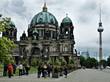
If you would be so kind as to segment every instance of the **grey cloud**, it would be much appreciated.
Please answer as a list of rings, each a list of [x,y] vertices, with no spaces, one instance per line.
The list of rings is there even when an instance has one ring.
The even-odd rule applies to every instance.
[[[13,13],[15,13],[19,15],[19,16],[23,16],[25,11],[26,11],[26,8],[24,6],[24,2],[21,0],[12,0],[8,5],[7,12],[9,10]]]
[[[97,14],[97,3],[94,1],[90,1],[92,0],[88,1],[88,0],[82,5],[81,6],[78,11],[80,13],[79,16],[78,20],[83,23],[87,23],[86,24],[92,20],[90,19],[94,19],[90,17],[92,17]]]
[[[0,4],[0,10],[2,15],[8,5],[9,3],[9,1],[3,0],[2,0]]]
[[[97,9],[97,5],[96,1],[88,1],[83,5],[82,10],[91,12]]]
[[[65,16],[66,13],[68,13],[70,18],[73,20],[73,23],[75,27],[74,33],[75,37],[76,44],[75,46],[76,48],[80,48],[83,50],[88,48],[91,52],[92,51],[98,52],[98,33],[97,31],[99,19],[99,12],[98,7],[97,0],[63,0],[46,0],[47,2],[48,11],[54,15],[57,19],[60,26],[60,23]],[[27,31],[28,25],[33,17],[33,16],[37,14],[37,13],[42,11],[42,7],[44,2],[43,0],[0,0],[3,3],[0,3],[0,8],[1,12],[4,12],[4,14],[11,17],[14,21],[18,30],[18,40],[23,30]],[[104,42],[103,40],[104,53],[108,55],[110,52],[108,49],[110,49],[109,45],[108,47],[110,41],[109,36],[110,31],[109,30],[110,24],[109,26],[110,16],[110,10],[109,1],[107,0],[103,1],[105,2],[102,8],[102,17],[103,25],[105,30],[104,30],[103,34]]]

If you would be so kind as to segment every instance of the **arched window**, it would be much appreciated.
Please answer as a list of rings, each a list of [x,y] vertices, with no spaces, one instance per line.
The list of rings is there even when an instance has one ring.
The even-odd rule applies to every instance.
[[[42,18],[39,18],[39,23],[42,23]]]
[[[51,18],[51,23],[54,24],[54,20],[52,19]]]
[[[31,54],[34,55],[39,55],[40,53],[40,49],[36,47],[33,47],[31,51]]]
[[[68,35],[69,33],[68,29],[65,29],[65,34]]]
[[[68,51],[68,46],[64,46],[63,51],[66,52]]]
[[[55,31],[53,31],[53,38],[55,38]]]
[[[44,36],[44,30],[41,29],[41,36]]]
[[[55,46],[54,48],[53,46],[53,52],[57,51],[56,50]]]
[[[68,31],[66,31],[66,36],[68,33]]]

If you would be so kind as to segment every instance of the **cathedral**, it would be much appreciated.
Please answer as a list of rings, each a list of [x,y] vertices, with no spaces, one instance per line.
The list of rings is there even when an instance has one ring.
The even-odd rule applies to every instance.
[[[10,21],[10,28],[9,28],[4,32],[3,32],[2,36],[5,36],[9,38],[15,42],[16,46],[16,47],[13,51],[13,56],[18,64],[21,58],[26,59],[28,60],[30,64],[33,59],[34,58],[38,59],[42,59],[44,61],[49,61],[47,60],[52,59],[56,60],[58,58],[64,58],[68,64],[69,58],[72,58],[77,66],[79,63],[79,59],[76,52],[74,48],[75,43],[74,38],[74,31],[73,33],[74,27],[71,19],[67,16],[63,19],[59,27],[58,22],[54,15],[49,12],[48,11],[48,10],[45,2],[44,5],[41,12],[40,12],[33,17],[29,25],[27,30],[28,34],[29,35],[26,35],[25,30],[20,38],[20,41],[17,41],[17,29],[14,23]]]

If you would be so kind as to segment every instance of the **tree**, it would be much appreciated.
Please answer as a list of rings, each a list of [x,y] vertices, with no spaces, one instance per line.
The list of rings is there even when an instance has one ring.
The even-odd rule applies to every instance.
[[[101,60],[100,64],[101,62],[101,66],[102,64],[105,69],[107,65],[107,61],[105,60]]]
[[[81,66],[85,66],[86,62],[86,59],[82,56],[80,56],[80,64]]]
[[[6,28],[9,28],[9,24],[11,20],[12,19],[5,17],[7,18],[2,18],[2,20],[0,20],[0,33],[4,31],[5,31]]]
[[[107,65],[110,66],[110,55],[107,59]]]
[[[12,50],[15,46],[14,42],[9,39],[5,37],[0,37],[0,61],[4,63],[8,63],[13,61],[12,54]],[[9,27],[10,18],[3,18],[0,22],[0,33],[4,31],[5,31],[5,29]]]
[[[73,59],[69,59],[69,64],[74,64],[74,60]]]
[[[86,67],[89,68],[97,67],[98,66],[98,62],[95,58],[91,58],[89,56],[86,60]]]

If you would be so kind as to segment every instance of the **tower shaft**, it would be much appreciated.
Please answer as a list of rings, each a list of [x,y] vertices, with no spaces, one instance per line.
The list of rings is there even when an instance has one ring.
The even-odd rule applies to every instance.
[[[102,32],[99,32],[99,60],[100,62],[103,58],[102,57]]]

